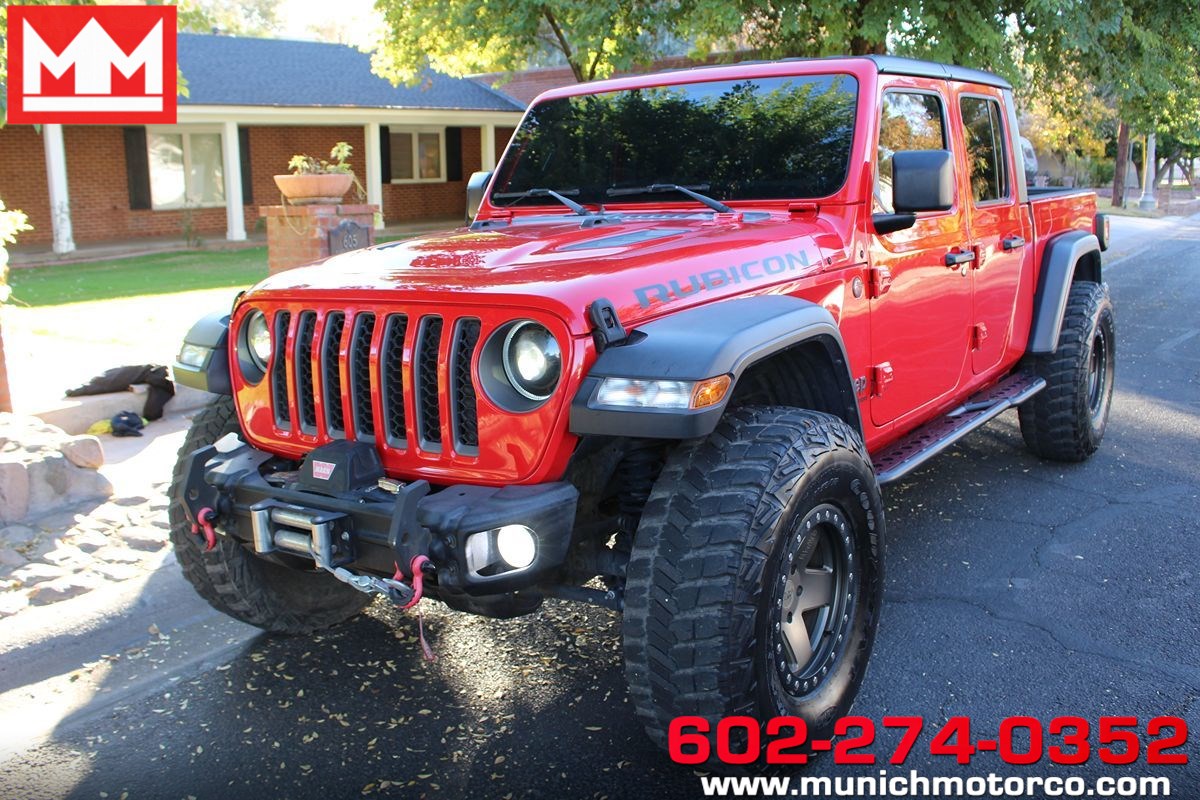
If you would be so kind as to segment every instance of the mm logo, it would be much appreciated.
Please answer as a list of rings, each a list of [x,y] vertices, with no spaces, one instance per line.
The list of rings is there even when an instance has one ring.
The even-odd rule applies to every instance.
[[[8,123],[126,124],[176,123],[176,6],[8,6]]]

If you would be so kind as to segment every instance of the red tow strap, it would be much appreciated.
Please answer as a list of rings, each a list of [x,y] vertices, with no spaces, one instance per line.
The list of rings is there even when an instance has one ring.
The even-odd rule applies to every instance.
[[[422,567],[430,560],[424,555],[417,555],[411,561],[409,566],[412,574],[412,582],[413,593],[412,597],[405,605],[401,606],[402,610],[407,610],[418,606],[423,596],[423,574]],[[432,662],[437,660],[424,635],[423,626],[423,613],[418,607],[418,626],[419,640],[425,660]],[[392,579],[398,581],[403,580],[404,576],[398,564],[394,564],[396,571]]]

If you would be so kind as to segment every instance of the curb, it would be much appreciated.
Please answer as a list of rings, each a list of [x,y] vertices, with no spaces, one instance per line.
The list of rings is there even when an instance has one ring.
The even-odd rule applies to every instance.
[[[56,406],[36,411],[26,412],[73,435],[84,434],[93,423],[110,418],[122,411],[140,412],[145,403],[146,387],[140,385],[132,387],[131,391],[65,398]],[[216,395],[176,384],[176,395],[166,404],[165,413],[177,414],[199,410],[208,404]]]

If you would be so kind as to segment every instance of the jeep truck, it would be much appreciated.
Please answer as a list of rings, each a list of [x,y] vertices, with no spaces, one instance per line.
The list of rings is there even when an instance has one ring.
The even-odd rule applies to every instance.
[[[1039,458],[1079,462],[1094,453],[1104,433],[1113,390],[1115,318],[1100,268],[1108,230],[1090,191],[1027,188],[1011,86],[987,72],[885,56],[736,64],[609,80],[548,91],[531,105],[493,173],[476,173],[468,186],[470,224],[459,230],[379,245],[269,277],[189,332],[174,370],[179,381],[220,395],[194,422],[173,479],[171,537],[188,580],[217,609],[270,631],[300,634],[347,620],[378,595],[407,607],[426,595],[460,611],[505,619],[532,612],[548,597],[597,604],[621,613],[625,670],[636,715],[661,746],[676,715],[803,717],[813,739],[828,739],[862,683],[881,613],[885,519],[880,489],[1014,406],[1027,447]]]

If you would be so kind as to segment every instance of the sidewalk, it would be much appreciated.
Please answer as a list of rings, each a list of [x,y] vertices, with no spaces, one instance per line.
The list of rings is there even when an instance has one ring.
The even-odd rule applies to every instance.
[[[1200,211],[1187,216],[1138,217],[1115,215],[1109,215],[1111,235],[1110,248],[1103,254],[1103,265],[1107,268],[1115,265],[1148,246],[1182,222],[1200,220]]]

